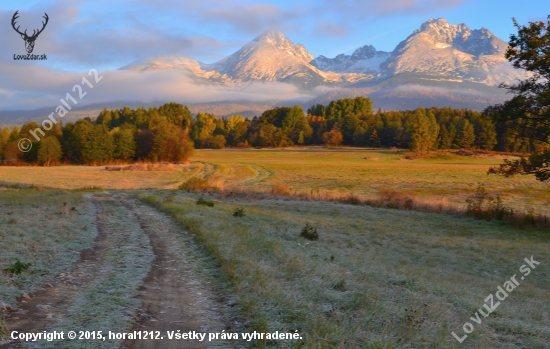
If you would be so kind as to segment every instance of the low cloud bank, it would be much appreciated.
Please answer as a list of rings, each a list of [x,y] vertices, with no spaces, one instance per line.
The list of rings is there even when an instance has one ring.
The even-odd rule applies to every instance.
[[[326,87],[307,92],[301,91],[295,86],[287,83],[275,82],[266,83],[260,82],[249,82],[230,86],[218,85],[189,76],[184,71],[174,70],[167,70],[152,72],[139,72],[124,70],[101,72],[97,74],[98,82],[94,72],[68,73],[34,65],[3,64],[0,68],[0,110],[27,110],[58,105],[61,99],[67,100],[68,93],[76,100],[77,106],[118,101],[132,101],[146,103],[157,101],[176,101],[182,103],[204,103],[217,101],[240,100],[256,102],[270,100],[290,100],[303,101],[325,92]],[[93,87],[92,89],[83,79],[84,77]],[[79,87],[74,85],[82,86],[82,94]]]

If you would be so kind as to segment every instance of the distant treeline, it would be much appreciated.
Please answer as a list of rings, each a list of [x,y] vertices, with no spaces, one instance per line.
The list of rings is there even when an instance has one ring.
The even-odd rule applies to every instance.
[[[504,126],[496,126],[490,118],[478,112],[466,109],[438,108],[422,108],[404,111],[381,111],[373,112],[371,99],[363,97],[334,100],[328,105],[317,104],[307,110],[307,115],[300,106],[275,108],[264,112],[261,116],[248,119],[238,115],[217,118],[214,114],[200,113],[193,117],[188,107],[175,103],[166,104],[157,108],[142,108],[132,109],[125,107],[119,110],[103,110],[94,120],[88,117],[73,123],[40,126],[34,122],[28,122],[21,127],[5,128],[0,131],[0,155],[5,162],[23,162],[47,165],[59,162],[82,164],[94,164],[114,162],[131,162],[136,160],[181,162],[187,160],[194,148],[255,147],[284,147],[298,145],[346,145],[364,147],[390,147],[407,148],[420,153],[441,149],[478,148],[488,150],[513,151],[532,151],[537,146],[530,141],[516,136]],[[20,140],[25,138],[32,141],[32,149],[26,152],[20,150]]]

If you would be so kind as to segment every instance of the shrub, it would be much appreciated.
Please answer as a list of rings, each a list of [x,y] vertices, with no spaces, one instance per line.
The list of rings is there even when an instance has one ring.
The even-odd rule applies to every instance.
[[[17,259],[12,266],[6,267],[8,268],[3,269],[4,274],[20,274],[28,269],[32,264],[30,263],[24,263]]]
[[[415,208],[416,203],[415,199],[398,192],[390,189],[383,188],[379,190],[379,199],[375,201],[375,206],[396,209],[404,209],[411,210]]]
[[[304,238],[312,241],[320,239],[319,238],[319,236],[317,230],[308,223],[307,222],[305,226],[301,231],[300,236]]]
[[[234,217],[243,217],[245,215],[244,210],[244,208],[242,207],[239,207],[235,208],[235,210],[233,214]]]
[[[290,189],[285,184],[277,183],[276,183],[272,185],[271,195],[289,196],[290,194]]]
[[[341,198],[340,201],[340,202],[352,205],[360,205],[361,203],[360,199],[356,196],[352,194],[348,194],[350,195]]]
[[[195,177],[193,177],[188,180],[182,183],[178,188],[181,190],[185,190],[189,192],[191,191],[204,192],[211,190],[215,190],[218,188],[213,187],[209,184],[208,180],[201,178]]]
[[[197,200],[196,204],[199,205],[201,205],[209,207],[213,207],[215,202],[206,200],[205,199],[201,197]]]
[[[346,280],[342,279],[331,286],[335,290],[342,292],[346,291],[346,288],[345,281]]]
[[[466,199],[467,207],[466,214],[476,218],[489,220],[493,219],[502,220],[513,215],[513,210],[510,208],[505,206],[500,196],[494,197],[490,195],[481,183],[476,189],[475,193]]]
[[[486,201],[488,201],[489,197],[488,193],[483,185],[480,184],[476,189],[475,193],[466,199],[467,207],[467,214],[472,215],[476,217],[481,218],[483,211],[483,207]]]

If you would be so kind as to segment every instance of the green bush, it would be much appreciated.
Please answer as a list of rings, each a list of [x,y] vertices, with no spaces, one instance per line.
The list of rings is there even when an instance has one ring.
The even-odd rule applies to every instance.
[[[244,210],[244,208],[242,207],[239,207],[235,208],[235,210],[233,214],[234,217],[243,217],[245,215]]]
[[[206,200],[205,199],[201,197],[197,200],[196,204],[199,205],[201,205],[209,207],[213,207],[215,202]]]
[[[300,236],[306,239],[314,241],[319,239],[319,236],[317,230],[308,223],[307,222],[305,226],[301,231]]]
[[[6,267],[8,268],[3,269],[4,274],[20,274],[28,269],[32,264],[30,263],[23,263],[18,259],[17,259],[12,266]]]
[[[510,207],[505,206],[500,196],[494,197],[490,195],[481,183],[476,189],[475,193],[466,199],[467,207],[466,214],[475,218],[489,220],[494,219],[499,220],[503,220],[507,217],[513,216],[514,212]]]

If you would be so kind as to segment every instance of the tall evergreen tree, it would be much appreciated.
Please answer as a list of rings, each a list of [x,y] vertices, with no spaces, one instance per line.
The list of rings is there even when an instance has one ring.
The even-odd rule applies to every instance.
[[[96,124],[92,129],[87,136],[82,151],[82,155],[84,163],[89,164],[95,164],[108,162],[113,160],[114,144],[111,136],[105,126],[101,124]]]
[[[474,129],[473,125],[466,119],[464,119],[461,126],[459,134],[457,138],[457,143],[460,147],[464,149],[468,149],[471,147],[475,140],[475,136]]]
[[[504,86],[513,93],[514,97],[504,103],[486,108],[483,112],[490,116],[499,124],[505,126],[509,132],[538,144],[538,151],[528,157],[517,160],[506,160],[500,167],[491,169],[490,173],[495,173],[509,176],[518,174],[527,175],[533,175],[540,181],[550,180],[550,15],[546,21],[529,22],[528,26],[520,26],[514,18],[514,25],[519,33],[511,35],[505,57],[513,64],[514,68],[525,70],[530,73],[521,81],[514,85]]]
[[[376,148],[380,148],[381,146],[381,142],[379,137],[378,136],[376,129],[373,129],[369,141],[369,145],[372,147]]]
[[[113,135],[114,150],[113,155],[114,159],[119,160],[126,161],[130,161],[134,159],[136,155],[137,146],[134,133],[131,129],[121,129]]]
[[[477,147],[483,149],[488,150],[492,150],[497,143],[497,135],[494,123],[490,119],[486,118],[479,118],[477,121],[474,129],[475,129],[476,138],[475,143]]]
[[[437,148],[437,139],[439,132],[439,126],[436,121],[433,113],[431,112],[426,113],[425,108],[418,108],[409,119],[407,124],[410,136],[410,147],[412,151],[419,152],[422,154],[426,151],[428,152]]]
[[[438,137],[438,147],[443,150],[450,149],[452,144],[452,141],[448,131],[444,123],[440,127],[440,131]]]
[[[11,131],[7,126],[0,131],[0,160],[1,160],[5,159],[4,154],[4,150],[6,146],[9,141],[10,133],[11,135]]]
[[[37,156],[38,163],[44,166],[48,167],[54,162],[60,161],[62,157],[62,150],[61,145],[58,139],[54,136],[49,136],[51,137],[47,137],[41,141],[38,151]]]

